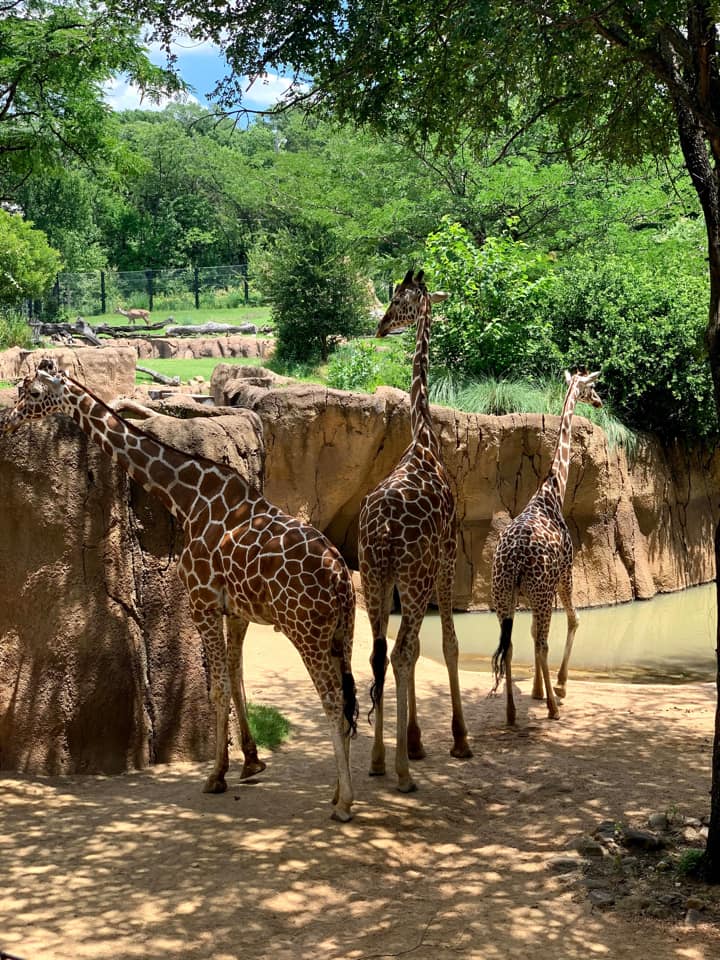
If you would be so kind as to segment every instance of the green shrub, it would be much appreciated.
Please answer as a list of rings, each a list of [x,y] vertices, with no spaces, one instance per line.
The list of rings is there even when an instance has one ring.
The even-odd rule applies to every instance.
[[[19,305],[26,298],[39,298],[51,285],[60,267],[60,254],[48,244],[46,235],[20,216],[0,209],[0,304]]]
[[[681,262],[671,270],[653,270],[628,258],[610,258],[601,263],[581,259],[561,274],[550,305],[556,341],[568,364],[579,363],[602,370],[602,394],[618,417],[630,427],[670,437],[689,435],[703,437],[717,434],[717,424],[710,373],[703,338],[707,320],[707,285],[705,279],[683,271]]]
[[[445,218],[438,230],[427,238],[425,268],[431,278],[433,288],[449,292],[449,298],[436,311],[444,316],[442,322],[434,323],[430,348],[435,363],[467,378],[478,378],[487,376],[521,378],[549,372],[554,366],[560,368],[561,357],[552,339],[552,325],[546,310],[541,309],[555,281],[552,262],[546,255],[532,251],[525,245],[505,236],[487,238],[482,246],[478,246],[465,228]]]
[[[360,334],[368,325],[369,316],[367,294],[341,243],[328,227],[315,223],[299,223],[277,236],[263,272],[263,286],[272,304],[272,315],[276,325],[277,344],[276,353],[279,362],[289,363],[325,362],[339,340]]]
[[[378,385],[386,385],[409,391],[411,379],[411,363],[408,351],[408,342],[405,337],[393,338],[384,342],[357,340],[342,346],[330,357],[327,373],[327,386],[345,390],[372,393]]]
[[[286,717],[274,708],[249,702],[247,705],[248,723],[258,746],[273,749],[288,738],[290,730],[290,723]]]

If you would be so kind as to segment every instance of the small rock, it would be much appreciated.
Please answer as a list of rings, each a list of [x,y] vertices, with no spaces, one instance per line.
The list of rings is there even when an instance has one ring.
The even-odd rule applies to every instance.
[[[693,828],[698,829],[703,825],[700,819],[692,817],[684,817],[682,822],[684,826]]]
[[[657,862],[656,868],[658,872],[666,872],[672,869],[673,865],[671,860],[664,859]]]
[[[687,912],[684,918],[684,924],[688,926],[694,926],[700,923],[704,922],[705,917],[698,911],[690,908]]]
[[[583,878],[581,882],[584,887],[589,891],[596,890],[603,890],[608,891],[612,888],[610,882],[602,879],[594,878]]]
[[[702,825],[698,831],[698,836],[702,839],[707,840],[709,832],[709,826]]]
[[[672,912],[670,908],[660,903],[650,904],[645,911],[646,915],[654,918],[663,920],[670,919],[672,915]]]
[[[660,837],[656,834],[651,832],[628,827],[624,827],[622,835],[622,839],[626,846],[631,847],[636,847],[646,850],[657,850],[662,848],[663,843]]]
[[[583,861],[576,857],[564,856],[558,856],[548,861],[547,865],[548,869],[558,873],[564,873],[579,869],[584,865]]]
[[[590,891],[588,895],[588,898],[592,905],[600,909],[607,909],[615,904],[615,898],[612,893],[602,890],[595,889]]]
[[[618,824],[614,821],[603,821],[598,826],[593,833],[593,837],[600,840],[608,839],[608,840],[616,838]]]
[[[571,846],[582,856],[594,858],[601,858],[606,855],[605,849],[601,843],[586,836],[581,836],[572,842]]]
[[[648,821],[648,826],[654,830],[667,831],[669,824],[667,814],[662,812],[650,814]]]
[[[618,910],[628,913],[642,913],[650,906],[651,902],[650,898],[637,894],[632,894],[623,897],[618,901],[617,906]]]

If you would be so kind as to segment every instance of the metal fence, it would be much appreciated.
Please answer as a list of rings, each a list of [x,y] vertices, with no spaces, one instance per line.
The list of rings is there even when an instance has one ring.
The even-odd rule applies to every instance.
[[[119,307],[125,309],[136,308],[171,312],[179,309],[225,308],[263,301],[248,272],[246,263],[211,267],[134,271],[118,271],[104,270],[59,274],[52,293],[55,309],[84,316],[91,316],[115,313]]]

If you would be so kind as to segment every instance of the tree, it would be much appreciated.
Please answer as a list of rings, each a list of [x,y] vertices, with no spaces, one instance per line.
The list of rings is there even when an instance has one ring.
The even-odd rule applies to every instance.
[[[139,40],[137,20],[107,10],[87,0],[0,0],[0,199],[14,199],[17,187],[30,173],[79,155],[87,160],[105,144],[109,109],[102,96],[102,84],[121,72],[138,85],[150,99],[185,88],[181,81],[169,71],[153,66]]]
[[[275,241],[267,266],[265,286],[272,303],[272,313],[277,325],[277,359],[288,364],[326,361],[337,340],[360,333],[367,315],[367,295],[341,244],[331,231],[320,223],[295,223],[292,229],[280,234]]]
[[[60,256],[47,242],[45,234],[33,228],[32,224],[23,220],[21,216],[0,209],[0,305],[11,306],[21,304],[24,299],[40,297],[52,283],[60,265]]]
[[[540,0],[476,3],[471,0],[358,0],[350,5],[342,0],[250,0],[240,5],[183,0],[169,4],[156,0],[114,0],[122,7],[128,3],[154,22],[167,40],[179,17],[195,17],[193,32],[221,42],[235,74],[218,90],[226,105],[235,106],[241,89],[237,78],[273,69],[290,74],[286,103],[303,103],[376,128],[416,144],[431,141],[440,149],[453,150],[461,143],[483,146],[491,134],[514,128],[506,148],[541,119],[553,130],[553,145],[571,155],[581,152],[636,161],[648,150],[667,156],[678,141],[703,214],[707,236],[710,297],[706,337],[717,412],[720,419],[720,59],[717,3],[706,0],[655,0],[649,2]],[[718,703],[714,744],[710,826],[704,860],[706,877],[720,883],[720,621],[718,617]],[[720,569],[720,524],[716,532],[716,562]]]

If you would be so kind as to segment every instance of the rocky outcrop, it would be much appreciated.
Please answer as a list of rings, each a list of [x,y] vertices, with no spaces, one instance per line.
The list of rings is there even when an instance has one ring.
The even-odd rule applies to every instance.
[[[208,758],[214,748],[214,719],[210,713],[200,644],[175,567],[181,534],[163,506],[133,482],[67,418],[56,417],[24,427],[0,443],[0,768],[42,773],[79,772],[113,773],[155,762]],[[142,427],[173,446],[232,464],[255,484],[261,482],[263,449],[260,424],[255,414],[213,410],[214,416],[186,420],[154,415]],[[85,365],[83,380],[98,393],[104,384]]]
[[[642,439],[633,458],[620,447],[610,448],[604,432],[579,415],[574,421],[572,460],[565,505],[575,547],[575,602],[580,606],[622,602],[707,582],[714,577],[713,534],[718,518],[720,483],[720,455],[678,443],[668,447],[651,438]],[[314,385],[273,385],[271,372],[252,368],[253,381],[244,383],[235,367],[218,365],[211,385],[216,402],[231,402],[256,411],[263,421],[267,454],[266,489],[269,498],[322,529],[340,546],[351,565],[357,562],[357,520],[362,497],[392,470],[410,439],[408,395],[382,387],[372,396],[330,390]],[[434,406],[433,414],[441,437],[445,462],[456,488],[460,533],[455,605],[461,609],[483,609],[489,605],[491,559],[501,530],[524,506],[549,468],[557,438],[560,417],[535,415],[482,416]]]
[[[121,394],[133,394],[135,387],[136,352],[123,346],[109,349],[90,347],[76,349],[68,347],[32,351],[16,347],[0,353],[0,380],[14,381],[34,373],[38,360],[42,357],[53,357],[57,362],[59,367],[80,381],[91,386],[96,394],[107,401]],[[15,392],[3,391],[2,405],[9,405],[15,397]]]
[[[234,335],[219,337],[160,337],[134,338],[126,340],[114,340],[112,345],[122,345],[133,349],[139,359],[166,358],[177,358],[186,359],[207,357],[220,359],[232,357],[257,358],[269,359],[275,349],[275,339],[268,338]]]

